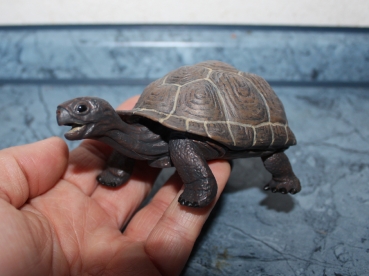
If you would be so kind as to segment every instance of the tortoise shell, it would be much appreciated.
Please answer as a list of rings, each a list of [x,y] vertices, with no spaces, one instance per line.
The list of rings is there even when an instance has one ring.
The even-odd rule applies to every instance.
[[[153,82],[146,87],[133,110],[124,112],[126,115],[136,114],[160,123],[168,128],[183,132],[186,132],[210,138],[232,149],[265,149],[286,148],[297,143],[295,137],[289,127],[283,105],[268,83],[262,78],[253,74],[242,72],[225,63],[217,61],[208,61],[189,66],[183,66],[169,73],[164,77]]]

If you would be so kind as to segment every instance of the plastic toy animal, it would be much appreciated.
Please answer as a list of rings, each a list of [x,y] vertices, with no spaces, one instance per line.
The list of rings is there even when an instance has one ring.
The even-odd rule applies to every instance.
[[[107,168],[96,178],[101,184],[115,187],[123,184],[129,179],[134,165],[134,160],[147,160],[150,166],[162,168],[175,166],[184,184],[184,190],[178,200],[180,204],[192,207],[203,207],[212,202],[217,192],[217,184],[206,160],[261,157],[267,170],[272,174],[272,179],[263,189],[275,192],[295,194],[301,190],[300,182],[293,172],[289,161],[284,151],[296,143],[295,136],[289,128],[283,105],[267,82],[257,75],[242,72],[227,64],[217,61],[207,61],[191,66],[181,67],[148,85],[143,92],[133,110],[116,111],[105,100],[91,97],[76,98],[57,106],[57,124],[72,126],[71,130],[64,135],[68,140],[93,139],[101,141],[109,145],[115,150],[107,163]]]

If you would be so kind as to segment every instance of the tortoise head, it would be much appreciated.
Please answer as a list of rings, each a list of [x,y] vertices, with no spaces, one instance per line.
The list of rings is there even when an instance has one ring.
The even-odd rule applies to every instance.
[[[114,109],[109,103],[102,99],[94,97],[83,97],[70,100],[58,105],[56,115],[58,125],[71,126],[71,130],[64,134],[68,140],[78,140],[88,138],[97,138],[103,136],[104,134],[114,122],[116,119],[121,120]]]

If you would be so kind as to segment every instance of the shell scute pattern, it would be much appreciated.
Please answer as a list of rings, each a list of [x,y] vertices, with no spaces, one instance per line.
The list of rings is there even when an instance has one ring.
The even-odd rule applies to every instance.
[[[205,80],[200,80],[189,85],[183,86],[180,91],[178,98],[177,104],[177,108],[173,114],[178,116],[182,116],[191,119],[195,120],[208,121],[224,121],[225,115],[221,103],[216,93],[216,89],[212,84]]]
[[[217,86],[221,97],[224,99],[225,109],[227,113],[227,117],[229,121],[245,124],[256,125],[262,122],[268,121],[268,112],[261,95],[257,92],[255,87],[251,83],[241,76],[220,71],[216,71],[211,74],[210,78]],[[246,112],[249,116],[243,116]]]
[[[208,73],[209,70],[203,67],[199,66],[183,66],[172,72],[168,74],[165,80],[165,84],[171,84],[181,86],[194,82],[198,80],[204,79],[207,77]]]
[[[229,125],[225,122],[218,122],[214,123],[209,122],[205,124],[207,125],[206,126],[208,137],[209,137],[217,141],[221,141],[226,140],[224,141],[229,141],[232,146],[231,140],[232,142],[234,138],[233,135],[233,134],[229,129]]]
[[[149,85],[144,91],[134,109],[128,112],[152,119],[159,122],[165,126],[173,129],[208,137],[231,148],[250,148],[263,149],[277,147],[287,147],[296,143],[295,138],[287,123],[283,105],[267,82],[260,77],[252,74],[241,72],[229,65],[218,61],[209,61],[190,66],[185,66],[171,72],[162,78]]]
[[[250,148],[253,146],[254,142],[254,135],[255,133],[254,128],[240,125],[232,124],[231,123],[230,128],[234,138],[237,142],[236,146],[238,145],[241,147],[246,148]]]
[[[218,61],[212,60],[208,60],[210,61],[205,61],[197,64],[193,66],[199,66],[203,67],[208,68],[215,71],[224,71],[237,74],[239,70],[238,70],[234,67],[228,64]]]
[[[156,110],[162,112],[160,113],[169,114],[173,108],[175,103],[175,99],[174,97],[178,89],[178,87],[170,85],[162,85],[162,79],[155,81],[147,86],[143,92],[136,105],[134,109],[139,109]]]
[[[256,148],[264,148],[268,147],[272,144],[273,136],[273,131],[272,133],[271,125],[267,124],[269,125],[265,125],[257,127],[255,131],[256,131],[254,144],[252,145]]]
[[[287,140],[286,144],[291,145],[295,145],[296,143],[296,139],[293,133],[289,127],[287,125],[286,129],[287,133]]]
[[[277,123],[286,124],[287,120],[282,103],[276,95],[270,86],[265,80],[258,76],[253,74],[242,72],[240,76],[243,76],[252,83],[255,88],[262,96],[265,99],[266,105],[269,109],[270,118],[270,122]]]
[[[278,145],[277,146],[282,144],[282,145],[286,142],[287,138],[287,132],[285,127],[280,125],[272,125],[273,135],[273,143],[271,144],[272,148],[274,145]]]

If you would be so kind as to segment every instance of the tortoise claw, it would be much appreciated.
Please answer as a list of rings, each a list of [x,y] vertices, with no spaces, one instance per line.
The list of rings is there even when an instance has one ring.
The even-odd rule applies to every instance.
[[[294,194],[298,193],[297,192],[296,189],[292,188],[289,192],[289,193]]]
[[[210,204],[214,199],[216,195],[217,191],[217,186],[216,182],[214,178],[204,179],[198,180],[193,183],[185,185],[185,188],[183,192],[179,197],[178,201],[181,205],[191,207],[204,207]]]
[[[280,190],[279,188],[279,192],[283,194],[287,194],[287,190],[285,188],[281,188]]]
[[[271,190],[272,193],[276,193],[278,192],[284,194],[290,193],[291,194],[295,194],[301,190],[300,182],[297,177],[289,177],[291,178],[287,178],[279,180],[272,179],[264,188],[265,191]]]
[[[115,187],[121,186],[123,184],[129,180],[130,174],[125,173],[123,170],[119,170],[110,168],[105,170],[100,174],[96,177],[97,181],[104,186]]]
[[[193,202],[187,201],[184,199],[180,197],[179,197],[178,201],[181,205],[189,207],[197,208],[200,207],[199,203],[197,202]]]

